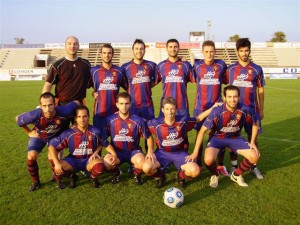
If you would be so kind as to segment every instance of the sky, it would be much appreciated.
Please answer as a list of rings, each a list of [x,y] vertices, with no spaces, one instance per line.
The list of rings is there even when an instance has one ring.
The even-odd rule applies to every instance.
[[[131,43],[135,38],[140,38],[147,42],[164,42],[171,38],[175,38],[182,42],[189,42],[189,32],[202,31],[206,32],[206,39],[210,39],[216,42],[226,42],[230,36],[237,34],[243,37],[248,37],[253,42],[262,42],[269,41],[277,30],[284,32],[289,42],[300,42],[300,0],[233,0],[227,1],[223,0],[129,0],[65,0],[61,1],[55,0],[0,0],[0,44],[15,44],[15,38],[24,38],[26,44],[63,43],[68,36],[73,35],[79,38],[80,43],[103,42],[114,42]],[[208,21],[211,21],[211,26],[208,26]]]

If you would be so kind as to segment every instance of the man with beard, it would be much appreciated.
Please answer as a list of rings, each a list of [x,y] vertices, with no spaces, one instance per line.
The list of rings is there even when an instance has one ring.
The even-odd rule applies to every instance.
[[[240,96],[239,101],[244,104],[248,106],[255,111],[257,117],[260,122],[260,128],[259,133],[262,133],[261,126],[261,121],[264,116],[264,91],[265,81],[263,71],[261,67],[250,60],[251,47],[251,43],[248,38],[242,38],[236,41],[236,49],[238,57],[238,62],[229,66],[226,73],[226,83],[234,85],[239,87],[240,91]],[[263,179],[263,176],[258,168],[254,164],[253,167],[249,171],[254,174],[257,179]],[[248,136],[248,141],[250,141],[252,136],[252,132],[250,128],[246,126],[245,130]],[[232,170],[234,170],[237,166],[237,160],[232,161]],[[257,138],[255,142],[257,146]]]
[[[103,129],[106,125],[106,119],[109,115],[113,114],[118,111],[116,104],[116,99],[119,92],[120,87],[126,90],[127,86],[127,81],[122,68],[113,64],[112,61],[114,55],[114,51],[113,47],[109,44],[104,44],[101,49],[101,55],[102,61],[101,65],[99,65],[92,67],[91,72],[94,90],[93,97],[95,98],[94,109],[93,125],[99,129]]]

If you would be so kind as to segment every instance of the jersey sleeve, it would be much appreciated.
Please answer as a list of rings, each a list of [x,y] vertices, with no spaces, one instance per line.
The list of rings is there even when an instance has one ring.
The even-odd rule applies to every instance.
[[[38,109],[28,112],[23,113],[18,116],[18,118],[17,123],[19,127],[21,127],[31,124],[35,123],[41,116],[42,109],[41,111],[41,109]]]
[[[67,132],[69,131],[66,131],[64,132],[58,136],[50,140],[49,145],[50,147],[50,145],[54,147],[57,151],[60,151],[68,147],[68,143],[67,138],[68,137]]]

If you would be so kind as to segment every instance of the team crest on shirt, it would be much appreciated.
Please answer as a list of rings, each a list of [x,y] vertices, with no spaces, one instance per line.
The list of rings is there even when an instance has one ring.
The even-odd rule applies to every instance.
[[[176,130],[179,131],[180,130],[180,126],[176,126]]]
[[[178,65],[178,69],[181,69],[182,66],[180,65]]]
[[[144,69],[147,70],[148,70],[148,65],[144,65]]]
[[[59,125],[61,124],[61,122],[58,118],[58,120],[56,120],[56,124]]]
[[[249,69],[248,72],[249,76],[250,75],[253,73],[252,69]]]
[[[92,137],[91,133],[88,137],[89,141],[93,140],[92,139]]]
[[[215,65],[214,67],[214,71],[217,71],[218,70],[218,66]]]
[[[115,77],[117,74],[116,70],[115,72],[114,70],[112,73],[112,77],[113,75]]]
[[[132,123],[128,123],[128,128],[130,129],[132,125],[130,124]]]
[[[236,115],[237,120],[240,120],[241,119],[241,115],[239,114]]]

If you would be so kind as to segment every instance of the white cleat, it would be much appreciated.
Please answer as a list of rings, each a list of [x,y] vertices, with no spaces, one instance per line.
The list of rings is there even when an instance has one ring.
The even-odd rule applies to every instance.
[[[230,177],[232,181],[236,182],[239,186],[246,187],[248,187],[248,184],[246,183],[245,182],[242,176],[243,175],[235,176],[234,173],[232,173]]]

